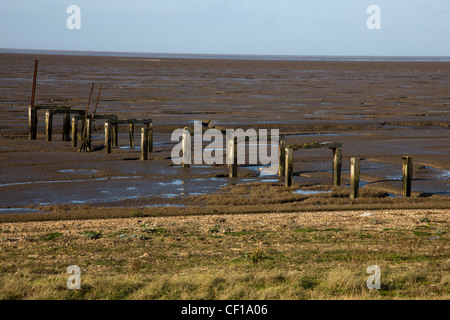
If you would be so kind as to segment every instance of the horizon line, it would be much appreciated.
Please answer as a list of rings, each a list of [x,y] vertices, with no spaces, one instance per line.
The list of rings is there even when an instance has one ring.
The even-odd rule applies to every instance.
[[[25,54],[36,52],[43,54],[61,53],[70,55],[70,53],[74,53],[86,55],[93,54],[98,54],[114,56],[131,55],[138,57],[140,55],[153,55],[158,56],[158,55],[181,56],[210,56],[208,57],[214,56],[221,57],[225,56],[240,57],[254,57],[293,58],[295,57],[300,58],[328,57],[333,58],[431,58],[447,58],[450,62],[450,55],[373,55],[352,55],[338,54],[334,55],[330,54],[262,54],[240,53],[203,53],[181,52],[154,52],[132,51],[114,51],[92,50],[80,50],[58,49],[40,49],[18,48],[0,48],[0,53],[8,53],[12,51],[18,51]]]

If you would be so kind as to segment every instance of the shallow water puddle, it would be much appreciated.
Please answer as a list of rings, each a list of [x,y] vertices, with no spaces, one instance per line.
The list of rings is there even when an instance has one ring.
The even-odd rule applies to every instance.
[[[254,166],[250,165],[248,166],[244,166],[241,168],[249,169],[254,171],[259,172],[259,176],[270,176],[277,175],[278,173],[278,166],[277,164],[273,164],[272,166],[267,165],[265,166],[258,165]]]
[[[63,173],[80,174],[84,174],[88,175],[92,174],[97,173],[97,170],[91,169],[62,169],[64,170],[60,170],[57,172]]]
[[[295,194],[307,195],[322,194],[329,193],[332,191],[327,191],[309,190],[305,190],[299,189],[292,192]]]
[[[112,180],[125,179],[133,179],[142,178],[139,176],[116,176],[118,177],[114,177],[96,178],[90,179],[68,180],[58,180],[40,181],[20,182],[12,183],[0,184],[0,187],[15,186],[21,185],[42,184],[46,184],[67,183],[81,182],[100,181]]]

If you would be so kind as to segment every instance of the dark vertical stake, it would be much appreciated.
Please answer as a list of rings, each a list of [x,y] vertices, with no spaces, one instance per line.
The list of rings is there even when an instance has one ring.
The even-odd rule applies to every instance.
[[[341,182],[341,178],[342,160],[342,147],[332,148],[333,152],[333,185],[336,186],[340,186]]]
[[[135,148],[134,137],[134,123],[130,123],[129,126],[130,143],[130,148],[133,149]]]
[[[410,197],[411,195],[411,188],[412,176],[413,162],[413,158],[410,156],[406,156],[402,157],[403,162],[402,175],[402,182],[403,196],[406,197]]]
[[[38,60],[35,60],[34,69],[33,81],[32,88],[31,99],[29,109],[29,139],[32,140],[36,139],[37,135],[37,114],[35,106],[35,96],[36,86],[37,76],[38,64]]]
[[[358,198],[359,196],[359,192],[360,172],[360,158],[351,157],[351,162],[350,191],[350,198]]]
[[[289,188],[292,184],[293,180],[293,151],[294,151],[292,146],[290,146],[285,148],[285,186]]]
[[[70,114],[68,113],[64,113],[63,118],[63,128],[62,141],[70,141],[70,132],[71,130],[70,125],[71,127]]]

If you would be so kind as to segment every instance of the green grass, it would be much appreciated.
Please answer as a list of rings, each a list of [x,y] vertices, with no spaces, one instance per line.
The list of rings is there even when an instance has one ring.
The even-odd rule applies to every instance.
[[[51,241],[56,239],[62,236],[64,234],[59,232],[55,232],[53,233],[49,233],[42,237],[41,239],[44,241]]]

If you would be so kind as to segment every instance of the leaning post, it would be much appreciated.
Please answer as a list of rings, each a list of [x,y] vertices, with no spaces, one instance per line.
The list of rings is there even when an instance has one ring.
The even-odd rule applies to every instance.
[[[33,81],[32,88],[31,99],[29,109],[29,139],[34,141],[37,137],[37,110],[34,103],[35,99],[36,84],[37,76],[38,64],[38,60],[35,60],[34,69]]]

